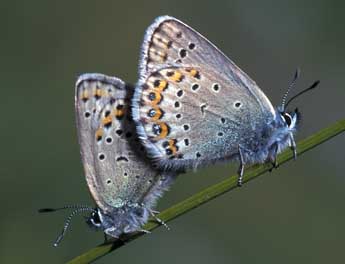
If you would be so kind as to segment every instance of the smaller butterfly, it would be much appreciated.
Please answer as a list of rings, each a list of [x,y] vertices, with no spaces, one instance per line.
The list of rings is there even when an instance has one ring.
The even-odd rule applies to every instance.
[[[287,111],[286,108],[292,100],[301,94],[316,87],[318,81],[286,102],[288,93],[295,82],[298,74],[285,94],[281,106],[275,109],[267,97],[250,77],[238,67],[208,40],[187,25],[173,17],[165,16],[157,18],[147,30],[142,47],[139,68],[139,79],[132,102],[133,118],[137,126],[138,135],[150,156],[162,169],[170,170],[194,168],[223,160],[238,160],[240,164],[238,172],[238,185],[241,185],[245,165],[270,161],[277,167],[277,154],[290,146],[296,158],[296,146],[294,138],[300,115],[297,109],[293,111]]]
[[[110,77],[100,74],[83,74],[76,83],[75,106],[79,141],[81,149],[81,155],[88,186],[92,196],[97,206],[95,209],[88,206],[68,206],[56,209],[41,209],[40,212],[49,212],[61,209],[75,209],[66,221],[63,231],[54,244],[56,247],[63,237],[73,216],[80,212],[90,211],[91,215],[87,219],[87,223],[93,228],[102,230],[105,234],[117,239],[121,234],[138,231],[147,232],[141,228],[151,216],[161,223],[166,224],[156,217],[153,208],[157,200],[172,183],[176,177],[176,173],[166,172],[162,173],[151,165],[146,158],[145,152],[140,145],[136,136],[135,127],[130,114],[129,102],[134,90],[118,78]]]

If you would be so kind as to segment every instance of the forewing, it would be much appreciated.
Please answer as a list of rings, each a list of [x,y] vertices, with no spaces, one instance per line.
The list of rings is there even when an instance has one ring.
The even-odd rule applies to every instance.
[[[137,137],[135,137],[135,128],[130,116],[129,110],[129,99],[132,95],[132,89],[119,79],[99,74],[84,74],[78,80],[76,86],[75,106],[82,160],[88,186],[97,206],[106,212],[112,209],[112,207],[120,207],[126,204],[141,203],[156,184],[160,183],[165,180],[166,175],[160,175],[158,171],[152,168],[139,144]]]
[[[275,111],[267,98],[254,82],[229,59],[211,43],[198,33],[183,23],[171,17],[160,17],[149,27],[144,40],[139,72],[140,78],[136,88],[133,104],[133,115],[136,122],[138,132],[151,155],[166,166],[184,166],[188,164],[193,165],[207,161],[229,158],[237,153],[239,144],[250,137],[250,132],[274,119]]]

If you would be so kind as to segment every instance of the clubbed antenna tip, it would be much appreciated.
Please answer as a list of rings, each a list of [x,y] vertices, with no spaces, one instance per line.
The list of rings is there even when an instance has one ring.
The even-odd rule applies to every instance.
[[[38,210],[39,213],[43,213],[52,212],[56,211],[56,209],[52,208],[42,208]]]
[[[315,81],[312,85],[298,93],[288,100],[288,101],[285,105],[286,108],[291,102],[292,101],[301,95],[317,87],[320,82],[320,80],[316,80],[318,81]]]

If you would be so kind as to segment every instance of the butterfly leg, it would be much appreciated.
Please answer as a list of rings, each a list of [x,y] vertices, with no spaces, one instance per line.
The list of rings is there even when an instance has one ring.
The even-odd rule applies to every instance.
[[[143,229],[140,229],[137,231],[142,232],[146,234],[150,234],[151,232],[147,230]]]
[[[149,210],[150,213],[153,218],[160,224],[164,226],[166,226],[164,227],[168,230],[170,230],[169,226],[162,220],[155,215],[155,214],[160,212],[157,211]]]
[[[297,158],[297,152],[296,143],[292,134],[290,136],[290,147],[293,152],[293,155],[295,161]]]
[[[278,151],[278,144],[276,144],[278,143],[274,144],[272,151],[272,154],[270,156],[271,162],[273,166],[269,171],[272,172],[272,170],[278,168],[279,166],[277,159]]]
[[[104,234],[104,240],[103,244],[106,244],[111,243],[118,239],[122,239],[119,237],[112,237],[108,235],[105,233]]]
[[[104,243],[105,245],[108,241],[108,238],[105,232],[104,235]]]
[[[238,146],[239,155],[240,165],[238,169],[238,180],[237,184],[239,187],[242,186],[243,177],[244,171],[244,167],[245,163],[244,162],[243,151],[241,147],[242,146]]]

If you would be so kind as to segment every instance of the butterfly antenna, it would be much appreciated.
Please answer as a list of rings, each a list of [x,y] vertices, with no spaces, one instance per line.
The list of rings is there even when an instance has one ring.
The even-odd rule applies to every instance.
[[[72,218],[77,214],[86,211],[95,211],[95,210],[89,207],[79,207],[79,208],[74,210],[69,216],[66,220],[62,231],[55,241],[53,245],[55,246],[53,247],[57,247],[65,235],[68,228],[69,228]]]
[[[68,209],[73,209],[88,208],[94,210],[88,206],[84,205],[68,205],[66,206],[65,206],[57,208],[42,208],[37,211],[40,213],[45,213],[58,211]]]
[[[288,101],[285,105],[286,108],[292,100],[293,101],[296,98],[305,93],[317,87],[320,82],[318,79],[317,81],[316,81],[309,87],[304,90],[303,90],[295,95],[291,98]]]
[[[42,208],[37,211],[40,213],[45,213],[54,212],[67,209],[74,209],[74,210],[69,216],[66,220],[65,223],[64,227],[61,233],[58,237],[53,245],[55,246],[56,248],[63,238],[68,228],[73,217],[80,212],[91,211],[95,212],[95,209],[85,205],[68,205],[66,206],[65,206],[57,208]]]
[[[300,75],[300,70],[301,69],[297,68],[293,79],[290,84],[287,90],[283,96],[282,101],[281,107],[282,111],[284,111],[287,105],[286,102],[287,97],[292,88],[295,86],[296,82]]]

